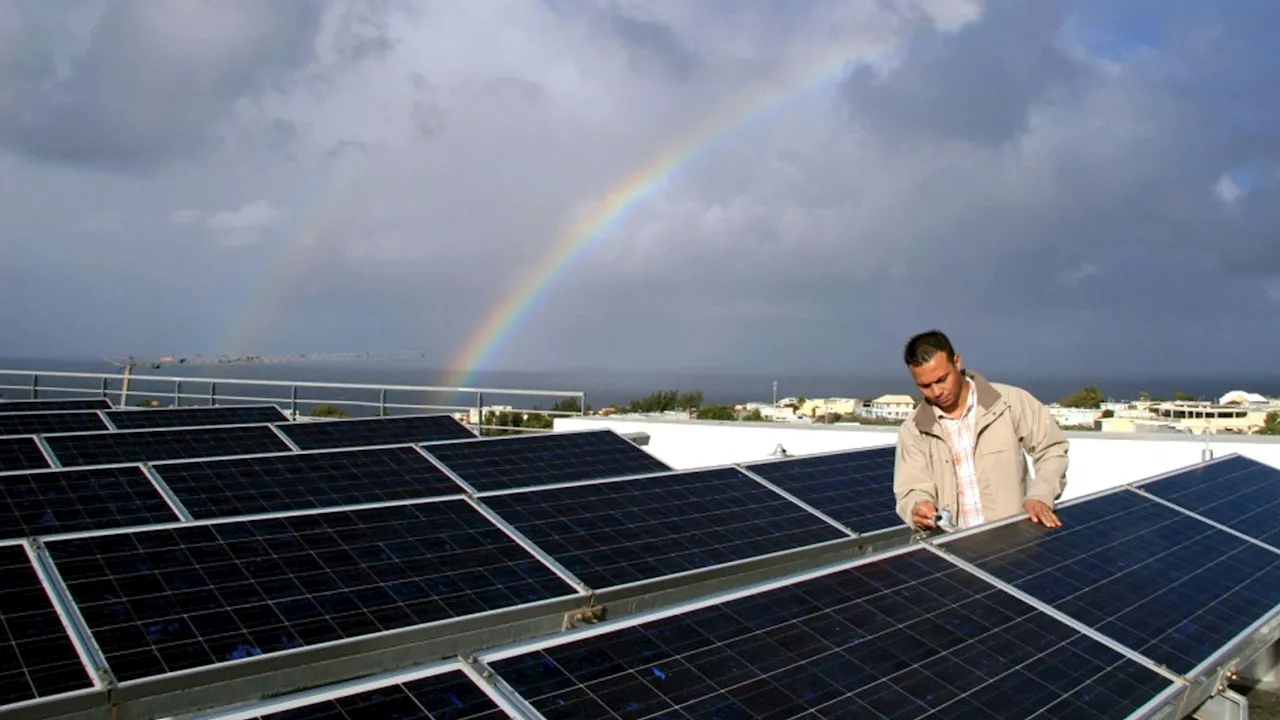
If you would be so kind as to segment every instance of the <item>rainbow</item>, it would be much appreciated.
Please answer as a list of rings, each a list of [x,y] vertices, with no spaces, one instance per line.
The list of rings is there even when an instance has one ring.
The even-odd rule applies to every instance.
[[[498,353],[520,324],[574,262],[599,241],[645,198],[696,159],[731,138],[739,131],[771,116],[789,105],[788,100],[803,98],[811,91],[843,78],[850,62],[844,52],[837,62],[822,64],[822,72],[757,84],[736,102],[707,118],[652,159],[634,170],[595,204],[592,210],[575,219],[503,298],[489,310],[452,360],[445,385],[463,389],[472,383],[476,373]]]

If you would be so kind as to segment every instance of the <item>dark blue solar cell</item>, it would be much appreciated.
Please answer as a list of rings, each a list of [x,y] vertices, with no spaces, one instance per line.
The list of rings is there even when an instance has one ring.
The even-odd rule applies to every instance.
[[[358,692],[332,699],[260,716],[259,720],[379,720],[386,718],[434,720],[505,720],[508,716],[486,694],[461,672],[456,670],[439,675],[403,683]]]
[[[56,411],[54,412],[35,412],[0,414],[0,435],[15,435],[104,431],[109,429],[99,414],[93,411]]]
[[[118,466],[117,467],[8,474],[0,475],[0,537],[4,539],[179,521],[180,519],[139,466]]]
[[[1280,548],[1280,470],[1243,456],[1236,456],[1184,471],[1156,481],[1141,484],[1142,490],[1274,547]]]
[[[91,688],[92,683],[25,550],[19,545],[0,545],[0,636],[0,705],[32,700],[72,691]]]
[[[302,450],[445,441],[475,437],[474,432],[448,414],[425,416],[387,417],[298,422],[279,424],[278,428]]]
[[[1025,520],[942,541],[948,551],[1177,672],[1187,673],[1280,603],[1280,555],[1129,490],[1123,490],[1058,509],[1064,527],[1052,531]]]
[[[46,468],[50,467],[49,463],[34,438],[28,437],[13,437],[11,438],[0,438],[0,472],[28,470]]]
[[[119,431],[46,436],[45,441],[63,467],[243,455],[290,451],[290,447],[267,425],[227,427],[207,427],[184,429]]]
[[[1116,652],[923,549],[734,600],[489,663],[500,676],[547,718],[785,718],[920,717],[936,711],[938,717],[1029,717],[1038,712],[1082,718],[1122,718],[1174,684],[1170,679]]]
[[[671,469],[639,447],[611,431],[597,431],[498,437],[479,440],[431,444],[424,448],[480,492],[667,471]]]
[[[80,398],[74,399],[21,400],[0,401],[0,414],[27,412],[65,411],[111,409],[111,403],[104,398]]]
[[[571,588],[464,500],[445,501],[216,523],[192,523],[176,527],[48,541],[46,547],[117,679],[122,681],[217,664],[574,594]]]
[[[249,406],[228,406],[182,407],[151,409],[119,409],[104,412],[118,430],[169,428],[285,422],[289,418],[275,405],[253,405]]]
[[[734,468],[719,468],[484,497],[483,502],[595,590],[851,537],[845,532]]]
[[[251,457],[155,464],[154,468],[193,517],[198,519],[425,498],[463,493],[465,489],[412,446],[321,452],[286,453]]]
[[[895,446],[755,463],[743,466],[856,532],[863,533],[905,526],[896,512],[892,486],[895,452]]]

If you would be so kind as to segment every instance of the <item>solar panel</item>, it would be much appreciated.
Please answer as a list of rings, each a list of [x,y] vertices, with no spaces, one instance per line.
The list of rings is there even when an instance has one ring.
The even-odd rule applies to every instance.
[[[0,438],[0,472],[27,470],[50,467],[49,463],[35,439],[30,437],[12,437],[8,438]]]
[[[259,716],[257,720],[328,720],[397,718],[423,720],[505,720],[509,717],[490,697],[458,669],[450,672],[387,686],[362,690],[349,694]]]
[[[702,603],[654,613],[655,619],[575,640],[570,634],[508,658],[504,652],[481,656],[502,679],[547,718],[572,717],[610,719],[646,717],[715,718],[1009,717],[1088,718],[1125,717],[1165,692],[1178,693],[1176,682],[926,551],[917,550],[856,567],[710,604]]]
[[[50,556],[117,679],[122,682],[181,670],[209,666],[573,594],[570,587],[464,500],[445,501],[216,523],[199,523],[46,541]]]
[[[0,538],[14,538],[179,521],[178,517],[139,465],[102,468],[5,474],[0,476]]]
[[[0,414],[23,412],[64,411],[85,410],[106,410],[112,407],[109,401],[104,398],[19,400],[0,401]]]
[[[0,705],[32,700],[93,687],[92,682],[23,545],[12,544],[0,546],[0,625]]]
[[[479,491],[491,491],[667,471],[672,469],[611,430],[598,431],[555,433],[521,436],[507,436],[478,440],[435,444],[425,447],[431,454]]]
[[[243,455],[290,451],[289,447],[268,425],[233,426],[164,430],[142,430],[45,436],[45,441],[59,461],[64,467]]]
[[[464,489],[412,446],[355,450],[295,453],[159,464],[152,466],[194,518],[209,518],[423,498],[464,493]]]
[[[718,468],[483,497],[484,503],[593,589],[616,586],[851,537],[845,532],[734,468]]]
[[[892,489],[895,446],[884,447],[746,464],[745,468],[819,511],[859,533],[866,533],[903,526],[903,522],[896,512]]]
[[[1129,490],[1123,490],[1057,508],[1064,527],[1051,531],[1024,519],[941,540],[945,550],[1179,673],[1187,674],[1280,603],[1280,555]]]
[[[33,412],[0,414],[0,435],[10,435],[104,431],[110,429],[96,411],[68,411],[66,412]]]
[[[279,429],[302,450],[410,443],[422,443],[477,437],[470,429],[449,415],[387,417],[295,422],[280,425]]]
[[[1274,547],[1280,548],[1280,470],[1242,456],[1234,456],[1194,468],[1150,482],[1139,483],[1141,490],[1193,512]]]
[[[184,407],[152,409],[119,409],[104,412],[118,430],[189,427],[284,422],[289,418],[275,405],[248,405],[239,406]]]

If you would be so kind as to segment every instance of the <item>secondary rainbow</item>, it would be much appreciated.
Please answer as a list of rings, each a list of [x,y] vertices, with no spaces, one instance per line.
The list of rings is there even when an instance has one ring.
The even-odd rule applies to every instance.
[[[695,159],[733,136],[735,132],[751,125],[788,106],[788,101],[801,99],[810,91],[843,77],[848,62],[842,53],[838,63],[824,63],[821,73],[806,73],[800,82],[775,81],[758,85],[738,101],[705,120],[658,155],[629,174],[613,189],[603,195],[591,211],[576,219],[551,245],[547,251],[487,313],[454,357],[446,385],[466,388],[473,380],[476,372],[487,364],[511,337],[515,330],[568,268],[647,196]]]

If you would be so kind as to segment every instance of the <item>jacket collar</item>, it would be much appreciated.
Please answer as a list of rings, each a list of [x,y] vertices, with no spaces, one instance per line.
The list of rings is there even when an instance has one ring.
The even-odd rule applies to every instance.
[[[976,392],[979,415],[986,415],[1003,400],[1003,396],[982,376],[970,370],[964,370],[962,375],[973,380]],[[913,421],[922,433],[934,433],[937,422],[937,418],[933,408],[923,399],[918,405],[913,417]]]

